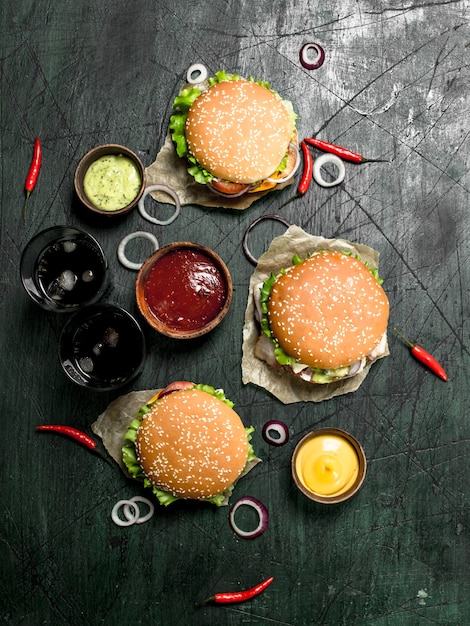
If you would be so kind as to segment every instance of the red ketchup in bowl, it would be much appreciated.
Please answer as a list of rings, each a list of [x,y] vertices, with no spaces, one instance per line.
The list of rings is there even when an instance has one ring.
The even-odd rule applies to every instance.
[[[227,298],[227,285],[223,274],[220,269],[209,256],[198,250],[184,247],[175,249],[157,259],[147,274],[144,284],[144,296],[149,309],[156,319],[172,329],[180,331],[188,331],[204,327],[214,319],[223,308]]]

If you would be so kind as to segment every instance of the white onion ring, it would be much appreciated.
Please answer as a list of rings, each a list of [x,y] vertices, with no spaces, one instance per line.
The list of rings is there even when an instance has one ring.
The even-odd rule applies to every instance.
[[[159,249],[159,243],[157,239],[153,234],[143,231],[136,231],[129,234],[124,237],[119,244],[117,254],[119,260],[123,266],[129,269],[138,271],[142,267],[143,263],[133,262],[128,259],[125,254],[125,249],[128,243],[135,238],[139,238],[140,237],[148,239],[154,245],[155,251]]]
[[[130,499],[120,500],[114,506],[112,510],[111,517],[115,524],[123,527],[146,522],[154,515],[154,506],[152,502],[141,496],[135,496]],[[141,502],[147,505],[149,509],[148,513],[143,516],[141,516],[139,507],[137,502]],[[121,507],[123,507],[124,520],[120,518],[118,512]]]
[[[153,515],[155,510],[154,505],[151,501],[146,498],[142,496],[134,496],[128,501],[133,503],[140,502],[148,506],[148,511],[144,516],[140,515],[140,510],[138,506],[137,508],[139,511],[139,515],[135,522],[137,524],[141,524],[147,522]],[[125,519],[133,518],[130,504],[124,504],[123,512]]]
[[[289,436],[289,432],[288,428],[285,423],[277,420],[272,420],[265,423],[262,430],[262,435],[266,442],[272,445],[277,446],[281,446],[288,442]],[[270,435],[270,431],[273,431],[279,435],[277,438]]]
[[[134,502],[130,500],[119,500],[114,506],[112,510],[111,517],[113,521],[116,525],[124,527],[132,525],[139,519],[140,513],[138,505]],[[125,505],[129,506],[128,513],[126,516],[126,520],[121,519],[118,514],[119,509]],[[134,516],[132,516],[130,512],[131,507],[134,511]]]
[[[283,178],[269,178],[265,179],[267,182],[272,183],[281,184],[286,182],[290,180],[294,176],[298,169],[300,164],[301,160],[300,152],[298,146],[291,142],[288,147],[292,148],[296,153],[296,160],[295,165],[292,171],[288,175]]]
[[[254,220],[248,227],[245,232],[242,245],[243,245],[243,250],[247,258],[253,265],[257,265],[258,261],[251,253],[249,249],[247,244],[248,236],[252,229],[261,221],[265,219],[269,219],[281,222],[288,227],[290,227],[291,223],[283,217],[279,215],[273,214],[271,215],[267,215],[261,216]]]
[[[232,507],[229,514],[229,520],[231,528],[236,534],[242,538],[251,539],[258,537],[266,530],[269,520],[269,514],[265,506],[258,500],[252,497],[247,496],[239,499]],[[235,521],[235,514],[239,507],[244,506],[244,505],[249,506],[255,510],[259,518],[259,522],[256,528],[251,531],[244,531],[238,527]]]
[[[299,53],[299,58],[302,65],[305,69],[312,70],[318,69],[323,63],[325,59],[325,53],[322,47],[318,44],[312,42],[303,45]],[[316,54],[315,58],[311,61],[308,56],[310,50],[314,50]]]
[[[313,178],[318,184],[324,187],[331,187],[339,184],[345,179],[345,166],[342,160],[338,156],[331,154],[323,154],[314,161],[313,170]],[[321,173],[321,168],[328,164],[333,164],[338,170],[338,175],[336,179],[329,182],[324,179]]]
[[[208,76],[208,72],[206,68],[203,64],[199,63],[195,63],[188,68],[187,73],[186,79],[189,84],[195,85],[205,81]],[[197,75],[195,79],[193,76],[193,73]]]
[[[181,210],[181,206],[179,198],[175,191],[167,185],[158,184],[154,184],[147,187],[146,188],[138,203],[139,212],[143,218],[154,224],[161,225],[169,225],[177,218]],[[163,191],[173,198],[176,207],[173,215],[166,220],[159,220],[149,215],[145,209],[144,202],[147,195],[153,191]]]

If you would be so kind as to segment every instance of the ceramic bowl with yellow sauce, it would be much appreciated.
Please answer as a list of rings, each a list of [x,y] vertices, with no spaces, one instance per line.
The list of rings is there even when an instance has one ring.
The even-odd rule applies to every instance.
[[[145,167],[137,155],[126,147],[118,144],[105,144],[93,148],[82,157],[75,171],[74,184],[77,195],[83,205],[92,212],[107,216],[123,215],[136,207],[145,189]]]
[[[294,451],[292,459],[292,473],[295,484],[304,495],[318,503],[331,504],[342,502],[355,495],[362,485],[366,472],[366,458],[363,448],[355,438],[345,431],[335,428],[325,428],[310,432],[300,440]]]

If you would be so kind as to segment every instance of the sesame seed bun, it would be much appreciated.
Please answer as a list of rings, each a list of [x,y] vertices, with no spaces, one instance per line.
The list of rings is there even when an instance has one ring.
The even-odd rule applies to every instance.
[[[257,83],[241,79],[220,82],[213,85],[203,92],[190,107],[186,121],[185,134],[189,149],[200,165],[214,176],[227,181],[246,184],[255,183],[271,176],[276,170],[287,153],[293,132],[290,116],[280,97]]]
[[[220,399],[204,391],[196,389],[183,389],[165,395],[156,401],[150,410],[144,417],[137,433],[135,445],[138,460],[145,474],[155,486],[177,497],[191,499],[204,499],[222,493],[235,482],[245,468],[248,454],[248,441],[244,426],[236,412]]]
[[[332,251],[325,251],[316,253],[301,263],[290,268],[275,281],[268,302],[268,318],[271,331],[285,352],[299,361],[313,368],[334,369],[348,366],[369,355],[379,344],[386,331],[389,313],[389,303],[386,295],[378,281],[361,261],[349,255]]]

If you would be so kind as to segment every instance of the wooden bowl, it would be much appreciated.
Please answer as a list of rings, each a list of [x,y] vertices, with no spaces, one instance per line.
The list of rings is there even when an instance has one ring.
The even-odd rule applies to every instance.
[[[324,428],[310,432],[299,441],[293,453],[291,465],[293,479],[299,490],[308,498],[318,503],[327,504],[334,504],[343,502],[356,494],[362,485],[366,474],[366,458],[363,448],[355,438],[345,431],[335,428]],[[306,479],[309,472],[313,473],[315,478],[310,481]]]
[[[150,326],[165,336],[177,339],[191,339],[199,337],[211,331],[219,325],[229,310],[232,301],[233,289],[231,276],[227,267],[221,258],[209,248],[192,242],[173,242],[152,254],[144,263],[139,271],[136,282],[136,300],[141,313]]]
[[[145,169],[143,164],[136,154],[126,147],[118,144],[103,144],[92,149],[83,156],[76,169],[74,177],[74,185],[77,196],[83,205],[90,211],[96,214],[111,217],[127,213],[136,207],[145,189]],[[113,156],[116,155],[121,155],[131,160],[135,165],[140,176],[141,183],[138,191],[134,198],[131,200],[126,205],[116,209],[103,209],[96,205],[90,200],[85,192],[84,182],[86,174],[92,164],[99,159],[106,156]]]

